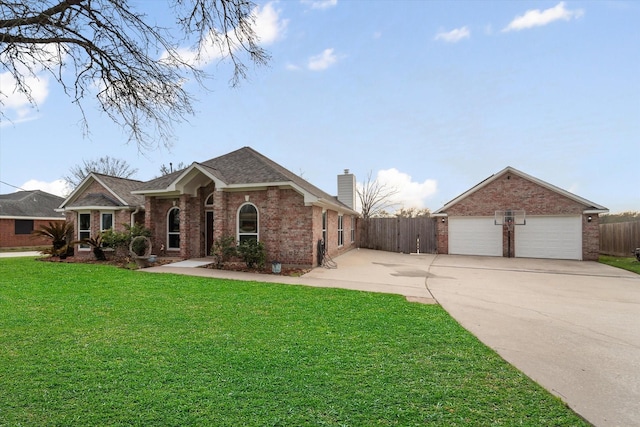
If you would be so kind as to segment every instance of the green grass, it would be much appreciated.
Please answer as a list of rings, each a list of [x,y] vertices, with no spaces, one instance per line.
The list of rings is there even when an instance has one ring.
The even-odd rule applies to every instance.
[[[634,272],[635,273],[640,274],[640,262],[634,257],[618,257],[601,255],[599,258],[599,262],[619,268]]]
[[[192,425],[239,426],[448,426],[489,425],[567,426],[588,425],[565,405],[507,363],[462,328],[440,306],[411,303],[398,296],[341,290],[220,280],[129,271],[106,266],[39,262],[24,258],[0,259],[0,425],[107,426],[139,425],[178,426]]]

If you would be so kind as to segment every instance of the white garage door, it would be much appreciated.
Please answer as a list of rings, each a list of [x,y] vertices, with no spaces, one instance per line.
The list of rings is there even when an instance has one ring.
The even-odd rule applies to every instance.
[[[495,256],[502,256],[502,227],[494,224],[494,217],[450,217],[448,233],[449,237],[449,254],[472,255]]]
[[[526,225],[520,226],[515,226],[515,257],[540,258],[569,259],[582,260],[582,221],[580,216],[562,216],[560,217],[526,217]]]

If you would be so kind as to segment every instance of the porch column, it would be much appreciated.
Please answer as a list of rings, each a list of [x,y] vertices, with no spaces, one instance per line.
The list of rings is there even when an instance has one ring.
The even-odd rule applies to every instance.
[[[224,192],[216,189],[213,194],[214,225],[214,241],[217,240],[226,235],[234,235],[227,229],[228,225],[226,216],[227,214],[227,199]]]
[[[189,219],[192,214],[189,201],[190,196],[187,194],[182,194],[179,199],[180,219],[180,257],[187,259],[191,257],[191,246],[190,242],[191,232],[191,228]]]
[[[280,249],[281,221],[281,216],[279,215],[280,205],[280,190],[276,187],[268,187],[267,192],[266,210],[264,216],[260,218],[260,231],[261,239],[265,245],[267,253],[267,262],[278,261],[282,262],[282,255]]]

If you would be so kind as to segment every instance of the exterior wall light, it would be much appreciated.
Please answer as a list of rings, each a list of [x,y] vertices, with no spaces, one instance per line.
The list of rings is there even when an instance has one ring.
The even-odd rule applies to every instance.
[[[590,222],[592,221],[592,217],[590,214],[587,218],[587,221]]]

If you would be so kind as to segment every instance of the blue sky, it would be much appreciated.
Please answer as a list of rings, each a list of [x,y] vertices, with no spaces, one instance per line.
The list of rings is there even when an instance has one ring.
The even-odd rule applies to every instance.
[[[336,194],[336,176],[348,167],[361,183],[369,174],[398,189],[398,205],[437,208],[508,165],[609,208],[612,213],[640,208],[640,2],[632,1],[311,1],[258,2],[256,29],[272,58],[268,67],[253,68],[239,88],[229,88],[230,66],[214,57],[202,65],[216,78],[208,83],[209,92],[187,83],[197,93],[196,116],[176,127],[173,147],[140,154],[134,144],[127,145],[124,133],[96,110],[88,110],[91,135],[83,137],[79,111],[52,81],[37,80],[39,109],[27,108],[18,95],[5,98],[4,113],[14,121],[0,124],[0,194],[17,190],[5,184],[60,193],[60,180],[74,165],[106,155],[127,160],[138,172],[135,178],[145,180],[158,176],[161,164],[207,160],[248,145],[330,193]],[[141,10],[158,2],[138,1]],[[3,90],[10,83],[6,75],[0,75]]]

